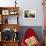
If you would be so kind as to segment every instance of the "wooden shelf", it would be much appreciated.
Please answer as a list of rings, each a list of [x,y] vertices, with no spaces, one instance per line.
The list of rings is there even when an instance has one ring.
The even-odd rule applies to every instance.
[[[14,16],[15,17],[17,16],[17,18],[19,17],[19,7],[0,7],[0,20],[1,20],[1,24],[0,24],[0,32],[2,33],[4,29],[8,28],[8,29],[12,29],[10,31],[13,30],[15,34],[15,28],[17,33],[18,33],[19,30],[20,28],[19,24],[17,23],[17,24],[8,24],[8,22],[7,21],[8,21],[8,19],[5,19],[5,16],[7,18],[7,15],[9,17],[9,16]],[[18,46],[18,43],[19,41],[13,41],[12,39],[11,41],[9,40],[9,41],[4,41],[4,40],[2,40],[3,37],[1,37],[0,46]],[[10,13],[10,12],[13,12],[13,13]],[[16,22],[16,21],[14,20]],[[2,12],[3,11],[3,12]],[[17,12],[17,13],[16,12]],[[16,13],[16,14],[15,13]],[[7,21],[6,20],[7,20]],[[18,22],[18,21],[17,21]],[[6,23],[7,22],[7,23]],[[12,34],[13,35],[13,34]],[[1,36],[2,36],[2,35]]]
[[[0,15],[1,15],[1,24],[4,24],[6,22],[5,20],[7,20],[7,23],[8,23],[8,18],[7,19],[5,19],[5,17],[14,16],[16,17],[17,16],[18,19],[18,16],[19,16],[19,7],[0,7]],[[13,14],[9,12],[13,12]],[[18,23],[18,20],[17,23]],[[3,11],[3,12],[2,12]],[[15,12],[15,13],[14,13]],[[17,12],[17,13],[16,12]],[[16,13],[16,14],[15,14]],[[4,21],[3,20],[4,20]],[[4,23],[3,23],[4,22]]]
[[[17,11],[19,7],[0,7],[0,10],[8,10],[6,9],[10,10],[8,9],[12,10],[10,9],[16,9]]]
[[[19,40],[14,40],[16,41],[9,40],[11,41],[2,41],[6,43],[11,42],[9,43],[15,42],[19,42]]]
[[[20,28],[19,24],[0,24],[1,31],[6,28],[12,29],[14,32],[14,29],[17,29],[18,32]]]
[[[0,42],[1,44],[0,45],[5,46],[18,46],[18,43],[20,42],[16,41],[7,41],[3,42],[5,41],[1,42],[3,41]]]

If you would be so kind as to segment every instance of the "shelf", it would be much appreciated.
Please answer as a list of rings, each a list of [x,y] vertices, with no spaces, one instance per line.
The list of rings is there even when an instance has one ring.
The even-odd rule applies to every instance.
[[[0,37],[1,37],[0,46],[18,46],[18,42],[20,41],[18,39],[16,39],[16,37],[18,38],[18,35],[17,34],[18,34],[18,32],[20,30],[20,27],[18,23],[18,17],[19,17],[19,7],[0,7],[0,21],[1,21],[1,24],[0,24],[0,32],[2,33],[0,34],[1,36]],[[10,39],[9,41],[6,40],[5,42],[5,39],[2,38],[6,37],[4,34],[4,31],[6,31],[7,36],[8,35],[7,37],[8,37],[8,39]],[[7,31],[9,31],[8,29],[10,29],[10,31],[11,31],[10,33],[8,32],[9,33],[9,35],[7,34]],[[14,19],[15,22],[14,22],[15,24],[14,24],[13,23],[11,24],[11,22],[13,22]],[[10,35],[11,32],[13,31],[14,33],[13,33]],[[11,18],[9,19],[9,15]],[[15,37],[15,34],[16,34],[16,37]],[[14,41],[14,38],[15,38],[15,41]],[[3,35],[5,36],[3,37]],[[12,35],[14,36],[12,37]],[[13,16],[15,16],[13,17]],[[14,17],[16,17],[14,18]],[[9,38],[9,37],[11,37]],[[16,18],[16,19],[15,19]],[[17,23],[16,22],[17,22]],[[9,23],[10,23],[10,24]],[[14,35],[13,35],[14,34]],[[11,38],[11,39],[10,38]],[[17,41],[16,41],[17,40]]]
[[[8,9],[12,10],[10,9],[16,9],[16,10],[20,8],[18,7],[0,7],[0,10],[8,10],[6,9],[10,10]]]
[[[6,41],[1,43],[4,45],[2,46],[18,46],[19,41],[18,43],[18,41],[13,42],[15,41],[10,41],[12,42],[8,41],[9,42]]]
[[[8,42],[10,43],[15,42],[13,43],[18,42],[20,41],[18,40],[14,40],[16,41],[9,40],[11,41],[3,41],[4,43],[8,43]]]
[[[17,13],[10,13],[6,15],[6,14],[0,16],[14,16],[12,15],[17,16],[19,16],[19,12],[17,10]]]
[[[15,28],[17,31],[18,32],[20,28],[19,24],[0,24],[1,30],[2,30],[6,28],[12,29],[14,31]]]

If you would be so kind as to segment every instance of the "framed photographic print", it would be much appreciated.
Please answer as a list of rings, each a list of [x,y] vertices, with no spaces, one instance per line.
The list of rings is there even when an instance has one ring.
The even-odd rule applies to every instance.
[[[9,10],[2,10],[2,15],[9,15]]]
[[[24,12],[23,17],[25,19],[36,19],[36,10],[34,9],[26,9],[22,12]]]

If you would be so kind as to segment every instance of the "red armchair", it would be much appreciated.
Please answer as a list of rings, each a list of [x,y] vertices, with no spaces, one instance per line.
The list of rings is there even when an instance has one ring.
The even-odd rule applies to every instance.
[[[36,44],[34,46],[41,46],[41,44],[39,43],[39,41],[37,40],[37,38],[36,38],[38,36],[36,34],[32,28],[27,29],[27,31],[25,33],[24,37],[22,38],[21,46],[33,46],[33,45],[27,45],[29,43],[31,44],[31,42],[27,42],[28,41],[32,40],[31,40],[36,38],[36,40],[33,40],[36,41]],[[29,40],[29,39],[31,39]],[[34,38],[33,37],[34,37]],[[28,40],[27,40],[28,39]],[[26,42],[25,41],[26,41]],[[33,42],[33,41],[32,42]],[[27,43],[26,42],[27,42]]]

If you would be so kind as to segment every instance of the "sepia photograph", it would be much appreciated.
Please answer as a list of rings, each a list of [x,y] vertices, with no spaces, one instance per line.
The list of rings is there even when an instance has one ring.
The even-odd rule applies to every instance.
[[[27,9],[29,10],[24,10],[24,19],[35,19],[36,17],[36,10],[32,9]]]

